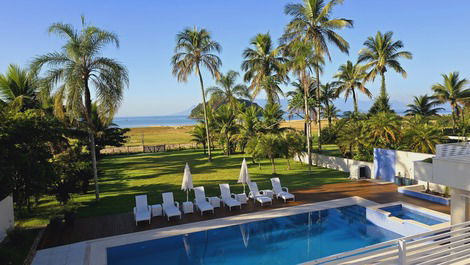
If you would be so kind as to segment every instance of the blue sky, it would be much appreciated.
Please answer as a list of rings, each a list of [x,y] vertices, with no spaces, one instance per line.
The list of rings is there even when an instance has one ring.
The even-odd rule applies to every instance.
[[[223,61],[222,71],[240,70],[242,52],[248,45],[250,39],[258,33],[270,32],[275,39],[279,38],[289,18],[282,13],[285,4],[297,1],[271,0],[243,0],[229,1],[219,0],[129,1],[93,0],[71,1],[1,1],[2,13],[0,17],[0,71],[4,72],[8,64],[13,63],[26,66],[34,56],[59,49],[63,43],[62,39],[47,34],[47,27],[53,22],[65,22],[80,26],[80,15],[85,15],[88,22],[119,34],[121,42],[121,49],[105,49],[105,55],[118,59],[127,66],[130,74],[130,86],[125,93],[125,99],[117,116],[165,115],[183,111],[200,101],[200,90],[197,80],[193,77],[186,83],[178,83],[171,73],[170,61],[175,43],[175,34],[186,27],[195,25],[208,29],[224,49],[220,56]],[[441,80],[440,74],[459,70],[464,77],[470,77],[470,35],[466,26],[470,24],[470,1],[458,0],[446,2],[432,0],[345,0],[344,5],[337,7],[334,16],[354,19],[354,29],[345,29],[340,32],[351,45],[350,55],[345,55],[332,47],[332,61],[326,67],[322,80],[329,81],[340,65],[348,59],[356,60],[358,51],[367,37],[375,34],[377,30],[385,31],[392,30],[395,38],[403,40],[406,50],[412,51],[414,58],[410,61],[402,61],[409,78],[404,79],[396,73],[388,72],[386,76],[388,89],[392,99],[408,104],[414,95],[430,93],[430,86]],[[374,94],[378,93],[379,80],[367,85]],[[207,87],[214,84],[209,75],[204,75]]]

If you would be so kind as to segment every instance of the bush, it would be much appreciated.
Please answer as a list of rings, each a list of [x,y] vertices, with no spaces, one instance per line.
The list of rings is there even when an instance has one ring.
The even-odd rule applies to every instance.
[[[322,130],[320,138],[322,144],[335,144],[338,136],[337,133],[337,129],[333,126],[331,127],[327,127]]]

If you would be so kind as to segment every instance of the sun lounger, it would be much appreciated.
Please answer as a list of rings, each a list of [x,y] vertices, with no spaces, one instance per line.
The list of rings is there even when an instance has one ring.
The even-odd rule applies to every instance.
[[[200,212],[202,216],[204,212],[208,211],[212,211],[213,214],[214,212],[214,207],[209,203],[209,199],[207,198],[205,194],[204,187],[200,186],[201,187],[196,187],[194,188],[195,196],[195,205],[196,207]]]
[[[287,200],[291,200],[295,201],[295,196],[292,194],[288,192],[288,188],[286,187],[282,187],[279,178],[272,178],[270,179],[272,184],[273,190],[274,195],[279,199],[280,198],[284,200],[284,202],[287,202]]]
[[[237,207],[237,206],[241,208],[241,203],[235,199],[236,197],[236,195],[230,192],[230,188],[229,184],[219,184],[219,186],[221,193],[221,199],[224,205],[228,206],[230,211],[232,207]]]
[[[182,219],[181,212],[179,209],[179,202],[175,201],[174,200],[173,193],[171,192],[167,192],[162,194],[163,201],[162,206],[163,210],[163,214],[167,216],[167,217],[169,221],[170,217],[179,216],[181,220],[181,217]]]
[[[135,196],[136,205],[133,209],[136,225],[137,225],[139,221],[148,221],[150,225],[151,219],[151,208],[148,204],[147,199],[147,195],[137,195],[139,196]]]
[[[262,206],[266,203],[270,203],[272,206],[272,199],[261,192],[260,192],[256,183],[257,182],[251,182],[247,184],[250,190],[248,197],[254,200],[255,202],[258,201],[261,205]]]

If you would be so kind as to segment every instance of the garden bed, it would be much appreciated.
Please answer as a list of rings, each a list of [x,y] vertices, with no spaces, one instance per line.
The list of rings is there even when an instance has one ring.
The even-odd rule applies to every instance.
[[[429,193],[425,191],[424,185],[413,185],[409,186],[398,187],[398,192],[406,195],[409,196],[425,200],[444,205],[450,205],[450,198],[447,198],[441,195],[437,195],[436,193]]]

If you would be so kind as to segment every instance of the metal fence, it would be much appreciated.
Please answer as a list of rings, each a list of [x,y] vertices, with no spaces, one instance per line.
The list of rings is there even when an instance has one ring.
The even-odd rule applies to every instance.
[[[176,150],[197,149],[198,145],[195,143],[188,143],[186,144],[173,144],[153,145],[131,146],[115,147],[102,149],[99,153],[106,155],[117,154],[121,154],[144,153],[151,153],[164,152]]]

